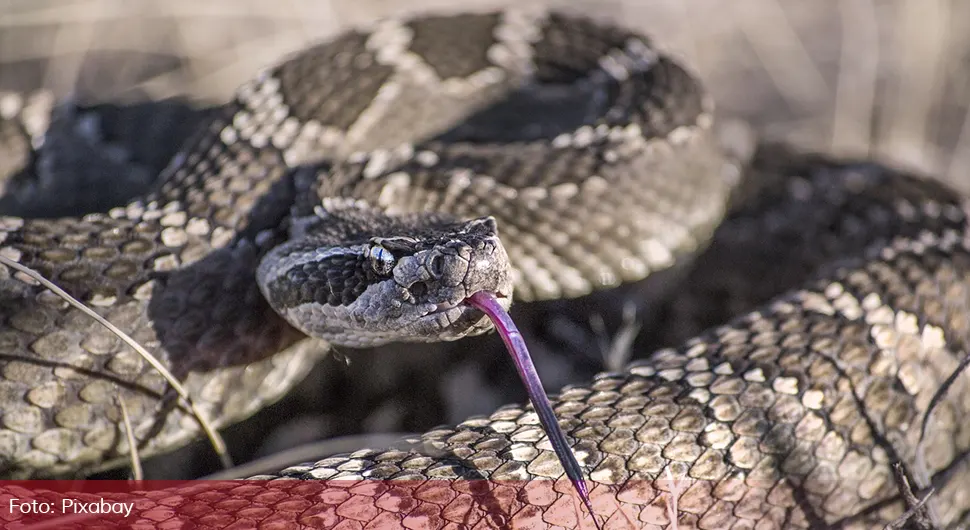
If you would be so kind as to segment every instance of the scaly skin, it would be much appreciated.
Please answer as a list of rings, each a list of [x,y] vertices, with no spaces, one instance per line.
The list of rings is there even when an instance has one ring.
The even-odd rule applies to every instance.
[[[575,440],[574,450],[588,469],[594,506],[610,528],[672,528],[669,509],[675,508],[678,528],[880,528],[901,515],[905,508],[890,465],[900,463],[919,496],[932,486],[936,491],[928,504],[931,520],[941,528],[956,528],[970,517],[970,423],[970,375],[958,369],[970,342],[970,234],[965,201],[939,185],[865,164],[837,164],[805,157],[778,169],[781,179],[767,190],[773,206],[756,205],[729,218],[736,236],[757,225],[764,237],[792,250],[812,239],[842,259],[820,276],[727,325],[713,329],[675,349],[660,350],[621,373],[601,374],[588,385],[566,388],[552,401],[565,429]],[[531,410],[516,405],[454,427],[433,430],[392,451],[363,450],[280,471],[279,475],[255,477],[296,479],[241,484],[205,483],[147,496],[111,494],[106,499],[137,503],[133,521],[279,527],[379,528],[536,527],[579,528],[573,492]],[[936,395],[949,377],[955,376],[945,393]]]
[[[780,168],[780,184],[767,190],[774,202],[757,203],[730,220],[740,237],[764,237],[791,251],[767,268],[819,270],[818,276],[726,326],[710,330],[676,349],[661,350],[619,374],[603,374],[587,386],[565,389],[552,403],[589,474],[597,514],[610,526],[674,527],[667,510],[675,513],[677,528],[868,528],[884,526],[906,510],[890,466],[900,464],[920,494],[935,487],[927,516],[941,528],[966,524],[970,506],[970,424],[970,376],[960,369],[970,345],[970,242],[967,200],[936,184],[867,165],[842,165],[815,160]],[[446,523],[487,526],[552,525],[577,527],[570,488],[532,413],[518,406],[458,426],[431,431],[399,450],[358,452],[284,470],[273,477],[293,479],[248,485],[243,491],[203,492],[205,484],[157,495],[113,497],[138,502],[125,525],[191,522],[216,526],[300,523],[324,528],[377,526],[446,527]],[[42,428],[53,414],[45,404],[64,395],[57,381],[22,394],[34,409],[4,409],[5,443],[39,461],[72,432]],[[211,191],[192,213],[216,220],[198,247],[254,228],[224,204],[253,202],[273,185],[257,179],[255,162],[239,175],[265,186],[257,191],[232,186]],[[165,244],[199,238],[199,227],[150,205],[114,212],[124,235],[147,228]],[[19,331],[73,332],[73,316],[54,322],[20,313],[6,317]],[[73,384],[79,374],[58,365],[62,342],[32,342],[29,351],[54,356],[45,367]],[[651,145],[664,156],[693,144],[702,155],[707,141],[702,126],[684,137]],[[72,221],[73,232],[55,231],[57,237],[78,233],[110,239],[116,232],[98,230],[108,216]],[[167,197],[194,198],[182,184],[198,182],[196,173],[187,170],[161,190]],[[7,361],[3,376],[24,385],[39,373],[27,363]],[[111,396],[81,376],[85,390],[76,404],[107,403]],[[404,479],[402,491],[388,491],[389,483],[369,480],[354,487],[312,479]],[[41,252],[59,248],[44,237],[44,222],[32,222],[28,231]],[[239,106],[218,117],[210,131],[223,131]],[[244,245],[244,266],[250,267],[258,252]],[[68,281],[82,272],[65,266],[56,271]],[[375,182],[362,179],[349,188],[364,191]],[[21,234],[18,221],[8,221],[6,232]],[[499,486],[454,479],[493,479]],[[178,247],[186,263],[199,257]],[[571,284],[578,294],[590,278]],[[274,227],[272,214],[258,228]],[[541,281],[532,286],[538,293],[550,284]],[[25,432],[33,445],[17,445]],[[220,264],[239,263],[226,254]],[[288,331],[272,336],[285,343]],[[38,304],[57,304],[38,295]]]
[[[638,34],[574,17],[511,12],[419,18],[378,24],[371,32],[351,31],[299,53],[241,87],[231,103],[207,113],[199,130],[176,155],[152,193],[105,213],[47,219],[0,218],[0,253],[38,271],[113,322],[153,352],[186,387],[194,402],[217,427],[230,424],[273,402],[301,380],[325,348],[305,340],[301,329],[346,347],[396,340],[444,340],[490,329],[485,325],[434,333],[405,320],[433,304],[457,302],[490,283],[448,285],[464,269],[465,279],[486,278],[504,294],[511,279],[516,301],[573,297],[638,279],[698,249],[720,218],[738,167],[716,148],[709,103],[695,78]],[[0,477],[23,478],[86,473],[126,461],[128,450],[117,399],[125,401],[143,457],[178,448],[202,432],[153,368],[97,324],[45,290],[3,269],[0,293]],[[316,268],[317,277],[341,279],[341,296],[320,298],[322,307],[271,308],[260,290],[257,266],[313,216],[331,232],[349,239],[324,242],[346,258],[377,237],[413,236],[442,245],[426,250],[426,264],[404,246],[392,278],[329,263]],[[462,265],[466,249],[452,248],[440,225],[425,223],[406,233],[385,233],[407,215],[428,220],[427,209],[462,222],[494,215],[512,269],[486,273],[475,268],[503,253]],[[449,289],[420,291],[394,282],[417,277],[437,252],[456,256],[438,282]],[[68,137],[51,159],[98,160],[69,151],[94,141],[78,123],[80,138]],[[300,300],[300,285],[281,301]],[[336,204],[343,205],[342,224],[334,222]],[[360,202],[387,213],[387,223]],[[298,321],[292,326],[278,316],[277,310]],[[433,318],[452,321],[451,308]],[[309,288],[318,296],[334,285]],[[409,261],[410,275],[397,274]]]

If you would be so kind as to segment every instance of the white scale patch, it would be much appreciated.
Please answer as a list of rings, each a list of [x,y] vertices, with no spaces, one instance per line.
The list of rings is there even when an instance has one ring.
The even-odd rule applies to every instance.
[[[814,311],[826,315],[831,316],[835,314],[835,310],[830,304],[828,300],[822,295],[814,292],[806,291],[801,291],[798,296],[801,302],[807,310]]]
[[[623,50],[613,50],[599,61],[600,68],[611,77],[618,81],[625,81],[634,74],[647,72],[655,65],[659,58],[659,54],[640,39],[630,39]]]
[[[20,111],[23,106],[23,98],[19,93],[11,92],[0,92],[0,118],[7,120],[12,120]]]
[[[688,397],[693,399],[702,404],[707,404],[711,399],[711,393],[707,390],[703,388],[696,388],[691,391],[688,395]]]
[[[761,367],[753,368],[754,369],[749,370],[742,375],[743,379],[750,382],[765,382],[767,379]]]
[[[366,200],[357,199],[346,197],[325,197],[321,199],[321,205],[313,209],[317,216],[324,218],[329,214],[325,213],[329,210],[352,209],[366,209],[370,207]]]
[[[153,262],[153,270],[160,272],[176,270],[180,265],[179,259],[174,254],[168,254],[155,259]]]
[[[638,245],[640,256],[656,269],[672,265],[675,259],[669,247],[655,239],[651,238],[643,241]]]
[[[371,102],[361,113],[347,132],[345,140],[350,145],[358,145],[366,138],[374,127],[379,126],[388,109],[397,99],[402,88],[401,83],[412,83],[430,86],[439,81],[431,68],[424,63],[423,59],[409,50],[413,32],[405,26],[393,20],[380,21],[366,40],[365,46],[379,64],[393,67],[396,73],[380,88]]]
[[[798,378],[790,377],[777,377],[772,382],[772,389],[781,394],[796,395],[799,393]]]
[[[524,11],[506,12],[502,23],[497,26],[495,33],[497,43],[487,50],[487,54],[496,67],[487,67],[464,78],[441,79],[430,65],[409,49],[413,33],[408,27],[391,20],[381,21],[370,35],[366,43],[367,49],[373,53],[377,62],[395,68],[395,75],[382,86],[371,103],[361,114],[347,133],[346,142],[350,145],[360,145],[373,129],[379,126],[389,107],[397,101],[403,87],[427,87],[428,91],[447,99],[458,99],[472,97],[488,87],[506,82],[507,72],[529,75],[532,71],[532,44],[540,35],[536,17]]]
[[[180,227],[185,225],[187,221],[187,212],[182,211],[166,214],[162,217],[159,222],[163,227]]]
[[[720,375],[733,375],[734,371],[733,366],[727,362],[723,362],[714,368],[714,373]]]
[[[22,252],[15,248],[11,247],[2,247],[0,250],[0,255],[14,262],[19,263],[22,257]]]
[[[223,144],[228,145],[232,145],[237,142],[238,138],[235,127],[226,125],[220,132],[220,140]]]
[[[226,126],[220,133],[220,140],[229,145],[241,139],[248,142],[256,148],[264,148],[270,145],[282,151],[285,163],[291,167],[316,162],[331,155],[337,147],[347,143],[346,133],[336,128],[325,126],[313,120],[302,123],[292,115],[280,92],[281,81],[266,70],[256,80],[241,87],[236,94],[237,99],[245,108],[235,114],[232,126]]]
[[[415,156],[415,160],[425,168],[429,168],[433,167],[439,163],[439,156],[435,152],[426,150],[418,152]]]
[[[100,294],[95,294],[87,299],[88,304],[97,307],[109,307],[115,304],[118,300],[116,296],[107,296]]]
[[[136,288],[133,292],[133,299],[145,301],[149,300],[153,292],[155,285],[154,279],[144,283],[143,283]]]
[[[809,409],[816,410],[821,409],[825,403],[824,394],[821,390],[807,390],[802,397],[802,405]]]
[[[229,244],[233,237],[233,231],[230,230],[223,227],[216,227],[212,232],[212,237],[210,241],[211,245],[215,248],[222,248]]]
[[[188,236],[185,231],[178,228],[170,227],[162,230],[161,235],[161,240],[164,245],[175,248],[184,246],[188,241]]]
[[[123,216],[128,219],[134,221],[138,221],[142,219],[145,213],[146,209],[144,205],[139,201],[135,201],[126,206],[123,210]]]
[[[889,306],[883,303],[877,293],[870,293],[861,302],[846,292],[840,283],[834,282],[825,289],[825,296],[833,299],[834,311],[852,320],[857,320],[864,316],[866,322],[870,327],[869,334],[875,345],[885,351],[892,352],[897,348],[904,336],[917,338],[921,346],[921,356],[927,356],[931,351],[945,349],[947,345],[943,328],[928,324],[921,327],[917,315],[904,311],[895,311]],[[905,363],[897,368],[896,374],[906,390],[913,396],[923,389],[920,373],[914,372],[911,363]],[[806,393],[802,401],[810,408],[821,401],[823,396],[811,397]],[[817,298],[813,298],[819,307],[821,303]]]
[[[524,10],[508,10],[502,14],[502,19],[493,32],[493,36],[496,42],[487,51],[487,56],[494,64],[503,68],[508,71],[530,76],[534,73],[533,54],[533,45],[542,38],[541,25],[545,17],[541,13]]]
[[[192,236],[202,237],[208,235],[211,229],[211,226],[208,220],[204,218],[193,218],[187,222],[185,227],[186,233]]]

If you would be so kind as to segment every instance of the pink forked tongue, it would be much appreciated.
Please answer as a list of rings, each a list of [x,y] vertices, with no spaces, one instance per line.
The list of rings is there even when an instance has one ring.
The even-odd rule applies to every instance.
[[[499,303],[493,294],[482,291],[474,294],[465,301],[482,312],[490,318],[512,357],[542,426],[554,449],[568,477],[595,521],[586,483],[583,477],[581,468],[572,451],[560,426],[534,366],[524,340],[509,315]]]

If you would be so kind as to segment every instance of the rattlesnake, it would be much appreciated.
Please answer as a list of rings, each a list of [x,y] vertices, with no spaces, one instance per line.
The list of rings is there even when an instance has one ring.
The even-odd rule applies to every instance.
[[[168,166],[156,192],[105,214],[47,220],[3,218],[0,253],[40,271],[151,347],[186,385],[200,407],[220,425],[236,421],[279,397],[316,361],[318,349],[297,328],[337,344],[361,346],[397,340],[452,340],[490,328],[462,299],[479,289],[522,301],[572,297],[638,280],[705,246],[740,178],[740,162],[723,154],[714,135],[710,102],[693,76],[635,32],[567,15],[507,11],[386,21],[303,51],[242,87],[232,102],[214,112]],[[616,497],[646,523],[669,478],[688,483],[679,523],[724,528],[735,520],[781,527],[885,523],[902,511],[889,463],[901,462],[917,486],[941,488],[930,505],[940,524],[954,524],[970,510],[966,488],[970,430],[957,419],[970,409],[967,375],[957,375],[930,418],[924,418],[937,389],[966,356],[970,317],[970,242],[966,201],[940,185],[872,165],[841,163],[790,155],[781,163],[764,156],[757,166],[788,178],[764,185],[763,201],[731,218],[742,230],[776,242],[796,269],[825,264],[817,279],[734,322],[619,373],[601,375],[589,386],[564,390],[555,405],[594,484],[629,488]],[[45,290],[8,271],[0,286],[3,412],[0,418],[0,461],[7,476],[49,475],[98,467],[125,451],[116,394],[131,408],[134,434],[150,454],[193,439],[199,428],[166,394],[164,381],[114,338]],[[431,431],[410,449],[360,452],[283,470],[281,476],[308,478],[557,478],[560,474],[531,413],[513,406],[456,428]],[[551,514],[550,504],[524,502],[524,512]],[[918,447],[923,421],[930,436]]]

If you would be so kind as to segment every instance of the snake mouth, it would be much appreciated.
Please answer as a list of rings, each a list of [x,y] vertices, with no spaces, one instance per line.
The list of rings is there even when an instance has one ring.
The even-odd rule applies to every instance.
[[[473,310],[478,311],[469,302],[469,298],[465,298],[457,301],[449,301],[437,303],[432,311],[428,312],[427,316],[445,313],[457,309],[461,309],[462,311]],[[491,293],[507,311],[511,304],[511,297],[501,292]]]
[[[479,321],[483,317],[491,321],[488,316],[473,304],[470,301],[471,296],[464,299],[458,304],[467,310],[466,314],[474,315],[479,317]],[[489,292],[487,293],[496,299],[496,300],[507,313],[511,306],[512,300],[511,296],[498,291],[496,292]]]
[[[499,301],[499,302],[504,308],[507,311],[511,305],[511,296],[507,294],[500,291],[491,292],[489,291],[481,291],[486,292]],[[471,297],[476,293],[474,293],[470,296],[460,301],[457,305],[463,305],[467,307],[473,307],[470,301]]]
[[[420,318],[439,330],[439,337],[459,338],[464,336],[481,334],[492,329],[492,322],[487,315],[471,304],[469,298],[440,302],[429,307],[429,311]],[[511,304],[511,297],[502,293],[490,293],[507,312]]]
[[[436,304],[435,309],[429,314],[434,314],[446,312],[459,307],[465,305],[465,300],[455,302],[448,302],[440,303]]]

